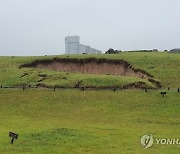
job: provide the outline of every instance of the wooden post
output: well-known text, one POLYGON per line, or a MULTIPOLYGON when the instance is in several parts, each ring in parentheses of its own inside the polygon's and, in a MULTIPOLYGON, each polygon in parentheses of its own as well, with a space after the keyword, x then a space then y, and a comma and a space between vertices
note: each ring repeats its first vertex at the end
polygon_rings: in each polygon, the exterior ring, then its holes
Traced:
POLYGON ((164 98, 167 93, 165 92, 164 92, 161 92, 161 94, 164 98))
POLYGON ((11 132, 9 132, 9 137, 13 138, 11 140, 11 144, 13 144, 14 140, 14 139, 18 139, 18 134, 11 132))
POLYGON ((113 88, 113 91, 116 92, 116 88, 113 88))
POLYGON ((12 138, 11 143, 12 145, 14 141, 14 138, 12 138))

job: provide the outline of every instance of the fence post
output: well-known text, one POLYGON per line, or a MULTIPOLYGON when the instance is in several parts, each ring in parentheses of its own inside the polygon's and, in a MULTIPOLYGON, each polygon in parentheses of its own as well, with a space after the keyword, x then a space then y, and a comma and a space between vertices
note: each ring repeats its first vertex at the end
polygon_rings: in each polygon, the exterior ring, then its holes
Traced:
POLYGON ((113 88, 113 91, 116 92, 116 88, 113 88))
POLYGON ((164 98, 167 93, 165 92, 164 92, 161 92, 161 94, 164 98))

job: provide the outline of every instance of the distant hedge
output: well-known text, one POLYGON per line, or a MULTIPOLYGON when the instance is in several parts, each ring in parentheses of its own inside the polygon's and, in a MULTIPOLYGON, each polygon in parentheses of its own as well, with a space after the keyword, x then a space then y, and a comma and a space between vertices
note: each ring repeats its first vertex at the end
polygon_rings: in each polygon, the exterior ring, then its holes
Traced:
POLYGON ((140 50, 130 51, 126 51, 129 52, 158 52, 158 50, 156 49, 152 49, 154 50, 140 50))

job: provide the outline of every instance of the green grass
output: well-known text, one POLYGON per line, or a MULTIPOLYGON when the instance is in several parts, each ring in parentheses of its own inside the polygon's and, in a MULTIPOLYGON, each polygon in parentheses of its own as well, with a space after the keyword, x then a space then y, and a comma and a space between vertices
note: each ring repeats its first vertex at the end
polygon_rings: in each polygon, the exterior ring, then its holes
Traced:
POLYGON ((96 75, 72 73, 64 72, 58 72, 51 70, 44 69, 28 68, 19 68, 20 64, 26 63, 38 58, 38 59, 47 58, 47 57, 0 57, 0 84, 4 86, 28 85, 37 85, 38 83, 43 84, 47 86, 51 86, 52 87, 56 85, 70 88, 74 87, 79 83, 80 83, 79 87, 95 87, 99 88, 106 87, 120 87, 120 88, 131 83, 144 82, 146 83, 146 87, 149 88, 154 88, 156 87, 152 83, 145 79, 136 78, 134 77, 118 76, 108 75, 110 74, 104 75, 96 75), (39 75, 44 74, 47 76, 43 78, 39 75), (28 74, 24 77, 23 74, 28 74))
MULTIPOLYGON (((177 87, 180 87, 180 54, 158 53, 122 53, 118 55, 85 55, 57 56, 60 57, 75 57, 80 58, 87 57, 91 57, 117 59, 124 59, 131 63, 136 68, 141 68, 153 75, 155 79, 159 79, 162 83, 164 89, 158 90, 148 90, 148 94, 141 90, 119 90, 115 92, 111 90, 84 90, 86 91, 67 89, 54 91, 51 89, 26 89, 23 93, 22 89, 0 89, 0 153, 5 154, 10 154, 33 153, 38 154, 51 153, 98 153, 107 154, 111 153, 116 154, 122 153, 153 154, 179 154, 180 145, 158 145, 154 144, 151 148, 144 150, 140 144, 140 137, 146 134, 151 134, 156 138, 171 138, 180 139, 179 131, 180 129, 180 107, 179 102, 180 98, 180 94, 177 93, 177 87), (11 131, 19 133, 19 137, 12 146, 10 143, 10 139, 7 134, 11 131), (159 93, 170 86, 176 89, 170 89, 164 99, 159 93)), ((0 85, 8 85, 37 84, 41 78, 38 74, 47 74, 47 79, 41 82, 48 85, 64 85, 68 87, 74 86, 77 82, 82 81, 82 86, 104 86, 121 85, 142 80, 137 78, 110 76, 112 75, 93 75, 72 73, 58 72, 42 69, 26 68, 20 69, 17 67, 24 63, 30 62, 37 59, 52 58, 56 56, 48 56, 46 57, 0 57, 0 85), (20 78, 24 73, 29 73, 27 76, 20 78)))
POLYGON ((29 90, 23 91, 19 89, 9 90, 0 90, 0 107, 0 122, 1 126, 0 137, 0 153, 84 153, 153 153, 159 153, 166 154, 173 153, 178 153, 180 146, 176 145, 155 145, 149 149, 145 150, 140 146, 140 137, 145 134, 152 134, 158 138, 180 138, 179 134, 180 118, 179 101, 180 95, 175 91, 170 91, 164 99, 160 94, 160 91, 150 91, 146 93, 140 90, 127 90, 114 92, 112 91, 85 91, 85 92, 78 90, 58 90, 54 92, 49 90, 29 90), (8 136, 9 131, 19 132, 19 139, 12 145, 10 145, 10 139, 8 136))
MULTIPOLYGON (((123 59, 128 61, 129 62, 136 68, 140 68, 145 70, 154 76, 154 78, 159 80, 162 82, 162 86, 165 87, 180 87, 180 54, 176 54, 164 52, 153 52, 149 53, 135 52, 134 53, 130 52, 130 53, 125 52, 120 54, 108 55, 103 54, 101 55, 96 55, 93 57, 100 58, 119 59, 123 59)), ((94 55, 74 55, 70 56, 64 55, 64 57, 75 57, 80 58, 87 57, 91 57, 94 55)))
MULTIPOLYGON (((53 56, 31 57, 0 57, 0 84, 7 85, 15 85, 30 84, 34 85, 38 83, 39 78, 38 74, 46 72, 48 75, 55 74, 52 76, 48 76, 46 81, 42 81, 45 83, 52 86, 55 84, 57 85, 59 84, 64 85, 68 87, 73 87, 80 79, 77 77, 83 78, 84 83, 88 85, 95 84, 98 78, 99 86, 112 86, 112 84, 118 80, 117 82, 119 86, 134 81, 136 82, 141 80, 137 78, 130 78, 119 77, 115 79, 111 76, 105 75, 107 76, 99 75, 80 75, 72 73, 65 73, 52 71, 48 70, 30 69, 24 68, 20 69, 18 68, 21 64, 31 62, 37 59, 50 59, 56 57, 71 58, 85 58, 92 57, 101 58, 118 59, 122 59, 126 60, 131 63, 133 67, 143 69, 153 75, 155 79, 160 80, 163 87, 173 87, 175 88, 180 87, 180 54, 164 53, 155 52, 149 53, 140 53, 136 52, 134 53, 123 53, 116 55, 107 55, 103 54, 99 55, 71 55, 53 56), (25 72, 29 74, 28 76, 22 78, 18 78, 25 73, 25 72), (66 80, 61 79, 65 78, 66 80), (111 82, 107 81, 111 80, 111 82)), ((145 81, 148 85, 152 86, 152 84, 147 81, 145 81)))

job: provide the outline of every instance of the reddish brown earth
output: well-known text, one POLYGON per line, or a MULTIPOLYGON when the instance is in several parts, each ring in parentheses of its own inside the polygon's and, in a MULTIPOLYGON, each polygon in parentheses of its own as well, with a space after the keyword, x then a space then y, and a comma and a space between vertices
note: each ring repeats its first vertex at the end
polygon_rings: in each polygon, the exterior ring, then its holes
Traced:
MULTIPOLYGON (((160 88, 161 87, 160 82, 155 80, 152 75, 151 75, 147 72, 145 70, 133 68, 127 61, 122 60, 104 59, 88 58, 84 59, 72 58, 55 58, 53 59, 37 60, 30 63, 24 64, 19 67, 29 67, 44 68, 57 71, 64 72, 80 73, 89 74, 101 74, 121 76, 137 77, 138 78, 146 79, 155 84, 156 84, 156 86, 160 88)), ((132 86, 137 86, 135 85, 129 85, 132 86)))
POLYGON ((53 70, 64 72, 80 73, 89 74, 106 74, 122 76, 128 76, 142 78, 147 78, 148 76, 140 72, 136 72, 131 68, 127 68, 121 64, 115 64, 101 63, 97 63, 93 62, 85 64, 71 63, 73 62, 65 63, 53 62, 49 64, 37 64, 36 68, 44 68, 48 69, 53 70))

